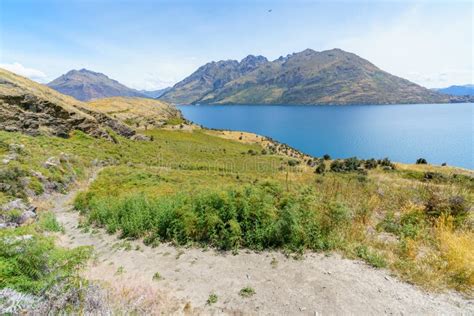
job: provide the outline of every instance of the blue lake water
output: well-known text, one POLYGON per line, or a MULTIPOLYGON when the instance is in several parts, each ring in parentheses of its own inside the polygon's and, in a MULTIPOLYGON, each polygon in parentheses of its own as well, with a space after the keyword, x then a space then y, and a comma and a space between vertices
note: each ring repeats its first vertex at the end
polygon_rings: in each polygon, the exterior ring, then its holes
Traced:
POLYGON ((336 158, 343 158, 355 156, 362 158, 379 158, 388 157, 394 161, 414 163, 416 159, 422 157, 427 159, 429 163, 438 164, 445 162, 451 165, 474 169, 473 154, 473 145, 474 103, 458 104, 379 105, 327 106, 265 105, 213 105, 179 106, 185 117, 206 127, 253 132, 273 138, 314 156, 321 156, 327 153, 336 158))

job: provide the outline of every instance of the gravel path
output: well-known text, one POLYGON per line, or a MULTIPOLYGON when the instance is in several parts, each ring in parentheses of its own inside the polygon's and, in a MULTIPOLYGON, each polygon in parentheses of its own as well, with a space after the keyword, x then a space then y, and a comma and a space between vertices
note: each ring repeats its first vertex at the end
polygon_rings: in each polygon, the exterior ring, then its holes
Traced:
POLYGON ((465 299, 455 293, 439 294, 430 294, 390 276, 388 271, 374 269, 361 262, 342 258, 338 255, 308 254, 301 260, 294 260, 276 252, 255 253, 242 251, 237 255, 218 253, 212 250, 174 248, 168 244, 153 248, 147 247, 137 240, 128 244, 101 231, 83 232, 78 228, 79 215, 71 209, 70 202, 76 192, 65 195, 55 195, 51 197, 58 220, 65 226, 66 234, 61 237, 61 244, 69 246, 93 245, 98 257, 87 273, 88 278, 114 283, 143 286, 163 293, 165 310, 178 314, 201 314, 316 315, 339 314, 376 315, 384 314, 463 315, 474 315, 474 301, 465 299), (240 296, 239 291, 246 286, 256 290, 253 296, 246 298, 240 296), (211 307, 205 303, 212 292, 219 298, 211 307), (157 271, 161 275, 161 280, 152 280, 157 271))

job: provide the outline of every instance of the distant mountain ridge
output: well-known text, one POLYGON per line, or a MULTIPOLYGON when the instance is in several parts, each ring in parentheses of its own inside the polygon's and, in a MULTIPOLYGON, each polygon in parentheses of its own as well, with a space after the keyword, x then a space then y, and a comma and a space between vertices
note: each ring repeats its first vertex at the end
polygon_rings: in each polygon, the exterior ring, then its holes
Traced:
POLYGON ((472 84, 469 84, 465 85, 454 85, 444 88, 442 88, 432 89, 440 93, 452 95, 461 96, 465 96, 469 95, 470 96, 474 96, 474 85, 472 84))
POLYGON ((55 89, 57 91, 75 98, 82 101, 87 101, 93 99, 118 96, 135 97, 147 97, 146 94, 130 88, 114 80, 103 74, 85 69, 79 70, 72 70, 54 80, 47 84, 51 88, 55 89))
POLYGON ((171 89, 171 87, 166 87, 166 88, 154 90, 139 90, 139 92, 150 98, 156 99, 157 98, 158 98, 165 93, 171 89))
POLYGON ((446 95, 422 87, 405 79, 394 76, 380 69, 368 61, 354 54, 339 49, 335 49, 319 52, 309 49, 291 54, 269 62, 265 57, 249 55, 241 61, 229 60, 208 63, 198 69, 191 75, 175 85, 171 90, 162 95, 160 99, 177 104, 300 104, 304 105, 329 104, 389 104, 466 102, 465 98, 446 95))

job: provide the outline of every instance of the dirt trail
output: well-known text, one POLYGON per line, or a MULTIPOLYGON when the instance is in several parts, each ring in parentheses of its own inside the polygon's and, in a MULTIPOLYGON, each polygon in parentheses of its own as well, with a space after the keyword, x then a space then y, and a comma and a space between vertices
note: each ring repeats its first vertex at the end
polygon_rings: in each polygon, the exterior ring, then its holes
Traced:
POLYGON ((142 286, 158 292, 166 311, 178 314, 194 313, 205 314, 270 314, 287 315, 302 314, 306 315, 343 314, 371 315, 388 314, 427 314, 474 315, 474 301, 464 299, 455 293, 441 294, 431 294, 391 277, 388 271, 374 269, 361 262, 342 258, 338 255, 309 254, 302 260, 294 260, 276 252, 255 253, 242 251, 237 255, 218 253, 212 250, 174 248, 168 245, 161 245, 156 248, 147 247, 138 241, 132 241, 126 251, 124 242, 101 231, 93 230, 87 233, 78 228, 79 214, 72 210, 70 203, 74 195, 74 191, 66 195, 55 195, 50 198, 58 219, 65 227, 66 234, 61 237, 61 244, 71 247, 85 245, 93 245, 98 257, 87 273, 88 278, 107 282, 142 286), (239 290, 247 286, 252 287, 256 294, 248 298, 240 297, 239 290), (218 302, 210 306, 205 304, 211 292, 218 296, 218 302), (162 280, 152 280, 157 271, 162 280))

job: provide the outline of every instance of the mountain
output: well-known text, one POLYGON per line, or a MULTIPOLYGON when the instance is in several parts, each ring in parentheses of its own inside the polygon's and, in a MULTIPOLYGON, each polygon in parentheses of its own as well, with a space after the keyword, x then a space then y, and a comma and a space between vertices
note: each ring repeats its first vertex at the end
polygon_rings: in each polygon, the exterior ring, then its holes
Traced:
POLYGON ((57 91, 75 98, 82 101, 107 97, 119 96, 138 97, 146 97, 146 95, 136 90, 129 88, 115 80, 111 79, 104 74, 95 72, 85 69, 79 70, 72 70, 50 82, 47 85, 57 91))
POLYGON ((302 104, 306 105, 319 104, 366 104, 433 103, 462 102, 463 98, 449 96, 427 89, 409 81, 392 75, 380 69, 368 61, 356 55, 339 49, 335 49, 319 52, 308 49, 301 52, 282 57, 270 62, 265 57, 249 55, 240 62, 233 60, 211 62, 201 67, 162 96, 160 99, 179 104, 203 103, 208 104, 302 104))
POLYGON ((150 98, 154 98, 152 99, 158 98, 162 95, 167 92, 172 88, 170 87, 166 87, 166 88, 155 90, 140 90, 139 92, 150 98))
POLYGON ((474 85, 472 84, 469 84, 465 85, 454 85, 446 88, 432 89, 440 93, 451 95, 461 96, 465 96, 469 95, 470 96, 474 96, 474 85))
POLYGON ((107 115, 88 109, 88 105, 71 97, 62 94, 43 85, 0 68, 0 130, 15 132, 21 132, 31 135, 49 135, 63 137, 68 137, 73 130, 78 130, 95 137, 99 137, 114 140, 108 131, 110 129, 119 134, 126 137, 131 137, 135 135, 135 131, 107 115))
POLYGON ((208 63, 198 69, 188 77, 174 86, 167 92, 162 95, 160 99, 170 102, 180 104, 187 104, 199 101, 210 93, 223 88, 226 84, 251 72, 261 66, 269 63, 265 57, 249 55, 240 62, 233 60, 228 60, 208 63))

